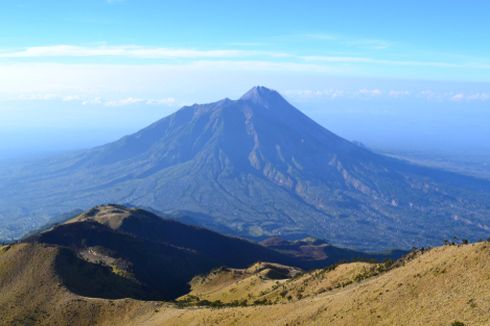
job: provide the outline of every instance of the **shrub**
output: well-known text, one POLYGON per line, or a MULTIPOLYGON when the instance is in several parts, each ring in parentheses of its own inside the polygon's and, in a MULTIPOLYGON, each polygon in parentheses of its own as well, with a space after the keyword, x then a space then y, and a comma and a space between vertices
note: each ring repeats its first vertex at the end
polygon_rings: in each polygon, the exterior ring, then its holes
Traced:
POLYGON ((454 321, 451 325, 452 326, 464 326, 466 325, 462 322, 458 321, 454 321))
POLYGON ((252 303, 255 305, 264 305, 268 304, 268 301, 265 299, 260 299, 256 300, 252 303))

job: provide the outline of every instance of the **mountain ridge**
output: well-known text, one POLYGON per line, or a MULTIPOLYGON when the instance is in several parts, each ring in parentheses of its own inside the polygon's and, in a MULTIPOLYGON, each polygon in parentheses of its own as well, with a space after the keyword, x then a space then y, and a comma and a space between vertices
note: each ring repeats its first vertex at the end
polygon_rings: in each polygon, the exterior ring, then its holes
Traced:
POLYGON ((467 325, 488 325, 488 289, 490 285, 488 275, 490 268, 488 257, 490 246, 488 242, 460 245, 449 245, 415 252, 387 270, 385 264, 363 263, 350 263, 303 273, 297 269, 281 265, 262 262, 240 269, 221 268, 194 278, 191 283, 192 290, 175 303, 160 301, 136 300, 126 297, 128 293, 119 277, 120 271, 103 270, 97 265, 87 265, 71 254, 68 248, 39 243, 25 242, 0 247, 0 323, 8 325, 118 325, 171 325, 194 324, 228 325, 233 324, 254 325, 267 323, 273 325, 295 324, 300 325, 322 325, 326 324, 345 325, 418 325, 435 324, 447 325, 459 321, 467 325), (111 290, 105 298, 87 296, 73 290, 73 284, 83 284, 97 290, 111 290), (72 275, 71 283, 67 284, 66 275, 72 275), (81 276, 83 281, 89 275, 90 282, 79 282, 81 276))
POLYGON ((272 249, 243 239, 228 237, 206 229, 163 218, 141 209, 129 208, 119 205, 110 204, 98 206, 30 236, 18 243, 6 245, 7 251, 12 247, 45 252, 44 248, 49 247, 53 261, 53 274, 66 289, 72 293, 92 298, 114 299, 131 298, 138 300, 173 300, 187 293, 191 279, 200 274, 206 274, 217 268, 245 268, 260 261, 295 266, 297 270, 322 267, 342 261, 349 261, 357 259, 382 261, 388 259, 396 259, 406 252, 396 252, 384 254, 367 254, 339 248, 323 257, 313 260, 272 249))

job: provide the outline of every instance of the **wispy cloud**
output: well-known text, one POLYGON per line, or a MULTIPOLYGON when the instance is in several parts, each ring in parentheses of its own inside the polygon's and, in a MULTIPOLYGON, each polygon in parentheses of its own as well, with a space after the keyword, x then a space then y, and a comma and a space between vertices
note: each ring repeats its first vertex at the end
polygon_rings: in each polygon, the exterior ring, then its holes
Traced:
POLYGON ((333 100, 338 99, 405 99, 409 97, 413 99, 419 99, 427 101, 448 102, 490 102, 490 92, 447 91, 426 90, 416 91, 412 90, 394 89, 368 88, 354 89, 356 90, 334 89, 312 90, 288 90, 284 92, 288 97, 306 100, 323 99, 333 100))
POLYGON ((277 57, 287 57, 288 54, 277 52, 253 51, 229 49, 204 50, 177 48, 147 47, 133 45, 111 46, 102 45, 98 46, 55 45, 43 46, 30 47, 18 50, 0 50, 0 58, 27 58, 66 57, 119 57, 149 59, 174 59, 179 58, 184 59, 207 58, 235 58, 256 56, 277 57))
POLYGON ((356 48, 375 50, 383 50, 389 48, 393 46, 393 42, 385 40, 380 39, 364 38, 359 38, 347 37, 342 35, 331 33, 309 33, 302 35, 305 40, 319 41, 323 41, 335 43, 345 46, 356 48))
POLYGON ((153 105, 178 105, 169 95, 182 99, 188 98, 196 87, 208 89, 232 88, 241 85, 248 87, 255 84, 282 85, 283 89, 300 87, 299 91, 291 92, 296 98, 315 98, 338 99, 342 98, 373 99, 391 99, 416 98, 437 101, 463 102, 490 101, 488 86, 470 87, 447 87, 453 92, 443 92, 429 89, 424 92, 418 83, 379 83, 375 80, 449 80, 448 76, 465 83, 465 79, 457 79, 459 75, 474 77, 476 81, 489 82, 488 72, 490 64, 483 59, 470 61, 458 58, 452 61, 397 60, 371 53, 355 54, 340 54, 316 53, 312 49, 297 53, 228 48, 214 49, 171 48, 130 45, 57 45, 28 47, 20 49, 0 49, 0 100, 18 100, 31 94, 40 94, 47 99, 62 101, 76 101, 87 105, 92 103, 104 106, 153 105), (369 82, 337 88, 338 83, 322 83, 330 89, 317 90, 313 89, 327 79, 372 78, 369 82))
POLYGON ((152 98, 132 97, 132 96, 120 98, 105 98, 100 96, 78 95, 71 95, 51 93, 44 93, 40 94, 34 93, 29 94, 22 94, 15 97, 7 99, 9 101, 48 101, 71 102, 75 102, 84 105, 94 105, 110 107, 118 107, 136 105, 142 105, 163 106, 174 107, 180 104, 178 102, 174 97, 156 98, 152 98))
POLYGON ((346 41, 345 40, 346 44, 356 47, 368 49, 379 50, 383 50, 389 48, 393 46, 393 43, 385 40, 369 39, 357 39, 353 40, 350 40, 346 41))
POLYGON ((373 63, 373 59, 366 57, 344 56, 324 56, 315 55, 313 56, 304 56, 300 57, 305 61, 310 62, 317 62, 338 63, 373 63))
POLYGON ((288 90, 284 93, 293 98, 312 99, 328 99, 332 100, 336 99, 347 98, 351 99, 356 98, 376 98, 389 96, 390 97, 396 97, 404 91, 394 90, 385 90, 377 88, 361 88, 356 90, 336 89, 310 90, 288 90))
MULTIPOLYGON (((378 99, 382 100, 385 99, 402 100, 408 97, 425 101, 448 102, 490 102, 490 92, 464 92, 452 91, 454 92, 429 90, 418 91, 398 89, 362 88, 352 90, 331 88, 319 90, 307 89, 299 90, 286 90, 282 93, 291 99, 310 100, 329 100, 346 99, 350 100, 354 99, 361 100, 378 99)), ((32 94, 24 94, 9 100, 20 101, 48 101, 71 102, 77 103, 86 106, 120 107, 142 105, 149 106, 162 106, 176 108, 185 104, 172 97, 151 98, 131 96, 116 98, 107 98, 95 95, 71 95, 50 93, 38 94, 34 93, 32 94)))
POLYGON ((331 41, 338 40, 339 37, 338 36, 333 34, 319 33, 312 33, 310 34, 304 34, 303 37, 307 39, 314 40, 331 41))
POLYGON ((384 91, 380 89, 376 88, 372 89, 363 88, 358 91, 358 95, 359 94, 362 96, 374 97, 378 97, 384 94, 384 91))
POLYGON ((468 101, 490 101, 490 93, 479 92, 475 92, 469 93, 459 92, 461 93, 450 94, 450 99, 455 102, 468 101))
POLYGON ((102 104, 106 106, 119 107, 117 106, 139 105, 143 104, 144 105, 156 105, 171 106, 175 106, 177 103, 176 99, 172 97, 157 99, 149 99, 133 97, 127 97, 127 98, 108 100, 103 101, 102 104))
POLYGON ((432 67, 445 68, 470 67, 474 67, 483 69, 487 69, 490 67, 486 64, 467 62, 458 62, 430 61, 404 60, 400 60, 378 59, 370 57, 346 56, 321 56, 317 55, 315 56, 302 56, 301 58, 309 62, 321 62, 340 63, 363 64, 389 65, 396 66, 411 66, 432 67))
POLYGON ((213 60, 246 61, 269 63, 272 67, 283 63, 297 66, 303 64, 307 70, 310 63, 318 66, 327 64, 334 65, 379 65, 425 67, 440 68, 453 68, 490 69, 490 63, 479 61, 460 61, 456 62, 384 59, 365 56, 340 55, 301 55, 278 51, 266 51, 235 49, 217 49, 207 50, 187 48, 177 48, 149 47, 133 45, 121 45, 115 46, 105 45, 89 46, 67 45, 52 45, 48 46, 38 46, 12 50, 0 49, 0 59, 26 59, 41 60, 47 58, 56 58, 54 59, 113 57, 131 60, 170 60, 174 59, 191 60, 213 60))

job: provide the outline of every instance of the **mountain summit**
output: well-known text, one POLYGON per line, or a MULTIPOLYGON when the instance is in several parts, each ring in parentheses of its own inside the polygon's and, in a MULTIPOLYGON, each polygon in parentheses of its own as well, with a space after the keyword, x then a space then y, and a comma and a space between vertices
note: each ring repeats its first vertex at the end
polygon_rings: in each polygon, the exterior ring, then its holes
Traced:
POLYGON ((275 91, 262 86, 256 86, 251 89, 242 96, 239 100, 245 101, 249 101, 255 104, 257 104, 267 108, 272 108, 270 109, 286 106, 292 107, 279 93, 275 91))
POLYGON ((490 234, 490 182, 414 165, 377 154, 337 136, 312 120, 290 104, 276 91, 258 85, 237 100, 226 99, 209 104, 186 106, 136 133, 109 144, 75 154, 37 162, 0 178, 0 219, 26 217, 9 224, 12 228, 30 221, 79 208, 87 208, 101 203, 112 202, 135 205, 173 214, 184 221, 202 225, 225 233, 260 239, 278 235, 295 239, 310 235, 344 246, 375 250, 436 244, 454 236, 472 239, 487 238, 490 234))

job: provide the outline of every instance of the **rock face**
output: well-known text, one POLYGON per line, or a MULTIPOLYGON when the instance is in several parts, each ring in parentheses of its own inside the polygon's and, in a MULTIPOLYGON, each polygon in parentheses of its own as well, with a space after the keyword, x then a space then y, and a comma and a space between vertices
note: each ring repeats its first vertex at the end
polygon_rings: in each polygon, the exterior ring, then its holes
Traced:
POLYGON ((344 246, 375 250, 437 244, 454 236, 472 239, 487 238, 490 234, 490 182, 437 170, 421 167, 373 153, 334 134, 316 123, 291 105, 278 93, 264 87, 255 87, 237 100, 226 99, 210 104, 188 106, 134 134, 107 145, 67 156, 58 157, 24 166, 8 174, 0 174, 0 218, 23 216, 33 219, 108 202, 128 203, 164 212, 174 212, 180 219, 231 234, 262 238, 279 235, 283 237, 300 238, 310 235, 344 246))

